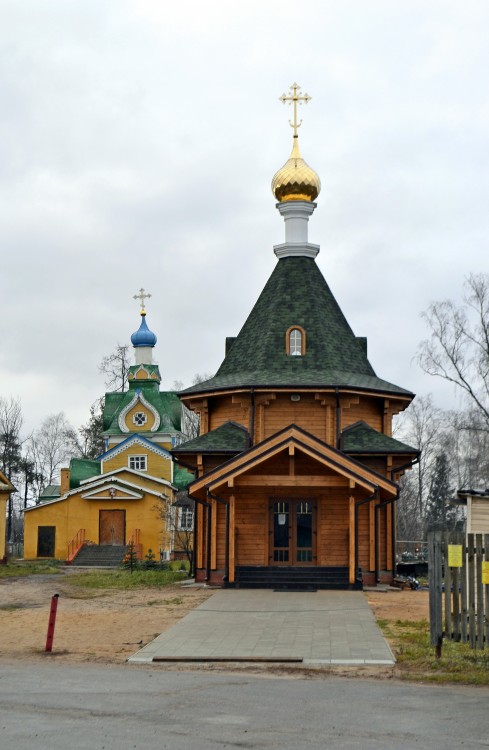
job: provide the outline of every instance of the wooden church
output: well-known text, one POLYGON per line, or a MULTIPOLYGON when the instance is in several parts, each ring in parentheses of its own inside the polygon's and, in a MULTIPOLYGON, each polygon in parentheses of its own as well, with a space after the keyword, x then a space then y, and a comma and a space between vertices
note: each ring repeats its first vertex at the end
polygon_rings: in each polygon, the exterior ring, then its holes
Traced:
POLYGON ((195 548, 196 580, 218 585, 248 587, 348 588, 392 580, 395 564, 395 532, 399 477, 417 459, 418 451, 392 437, 392 418, 408 406, 415 394, 378 377, 368 359, 366 338, 355 336, 315 261, 320 246, 308 242, 308 226, 320 188, 320 179, 301 157, 298 140, 297 105, 310 99, 294 84, 282 101, 293 104, 293 146, 290 158, 273 178, 272 189, 285 224, 285 242, 274 247, 277 265, 237 337, 227 338, 225 359, 214 377, 179 393, 182 403, 200 415, 200 436, 171 450, 181 466, 196 472, 196 477, 187 490, 196 503, 195 548))

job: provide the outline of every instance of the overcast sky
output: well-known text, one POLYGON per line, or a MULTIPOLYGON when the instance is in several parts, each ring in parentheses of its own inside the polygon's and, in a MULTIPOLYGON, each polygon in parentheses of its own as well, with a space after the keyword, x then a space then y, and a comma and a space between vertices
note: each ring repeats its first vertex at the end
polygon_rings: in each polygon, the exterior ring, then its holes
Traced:
POLYGON ((286 0, 216 0, 176 2, 153 0, 0 0, 0 203, 1 299, 0 395, 21 397, 27 429, 33 429, 45 416, 62 410, 76 426, 87 420, 90 404, 106 390, 97 365, 119 343, 126 343, 139 324, 138 306, 132 297, 142 285, 150 292, 147 323, 159 338, 155 353, 166 389, 177 379, 189 385, 195 372, 215 372, 223 358, 225 337, 237 334, 277 262, 271 247, 284 241, 284 228, 269 187, 273 174, 288 158, 291 147, 290 110, 277 99, 296 80, 313 98, 301 111, 300 145, 304 158, 320 174, 322 190, 309 225, 309 240, 322 246, 317 262, 356 334, 368 336, 370 360, 378 376, 423 395, 432 390, 439 406, 453 405, 453 390, 421 373, 412 358, 427 331, 419 314, 435 299, 462 298, 464 278, 471 272, 488 271, 489 204, 488 0, 456 2, 448 0, 308 0, 307 4, 286 0))

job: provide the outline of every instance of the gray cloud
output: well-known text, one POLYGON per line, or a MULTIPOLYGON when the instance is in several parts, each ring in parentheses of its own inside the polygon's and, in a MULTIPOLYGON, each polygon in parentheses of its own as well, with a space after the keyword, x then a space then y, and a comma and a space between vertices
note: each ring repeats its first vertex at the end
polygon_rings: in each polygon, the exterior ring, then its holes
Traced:
POLYGON ((411 360, 426 331, 418 314, 434 299, 461 296, 463 279, 471 271, 487 271, 489 120, 486 77, 489 53, 485 38, 489 15, 486 2, 420 2, 310 2, 301 11, 289 0, 238 4, 220 1, 175 3, 150 1, 61 3, 20 0, 3 3, 0 12, 3 41, 0 47, 0 181, 2 276, 2 352, 0 356, 1 394, 22 397, 27 424, 33 427, 49 413, 64 410, 76 424, 85 419, 91 402, 104 390, 97 363, 119 342, 126 342, 139 321, 132 295, 142 284, 152 293, 147 320, 159 339, 156 353, 168 388, 176 378, 188 383, 196 371, 215 371, 223 356, 225 335, 236 335, 273 268, 272 244, 282 242, 284 229, 269 188, 272 175, 287 158, 291 147, 290 113, 277 98, 296 79, 314 98, 302 111, 301 146, 305 159, 320 173, 323 187, 310 227, 310 240, 322 244, 318 263, 357 335, 368 335, 371 362, 382 377, 419 392, 435 391, 442 406, 454 400, 453 392, 421 374, 411 360))

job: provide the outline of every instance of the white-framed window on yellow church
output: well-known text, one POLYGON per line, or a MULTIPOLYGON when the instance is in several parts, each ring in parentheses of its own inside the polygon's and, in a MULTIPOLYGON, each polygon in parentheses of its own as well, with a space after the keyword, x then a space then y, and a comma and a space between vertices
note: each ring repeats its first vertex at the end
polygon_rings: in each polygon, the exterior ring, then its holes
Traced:
POLYGON ((193 509, 186 507, 180 507, 179 512, 178 526, 179 530, 191 531, 193 528, 193 509))
POLYGON ((140 411, 137 411, 133 416, 133 422, 136 426, 140 426, 144 425, 147 421, 147 416, 144 412, 140 411))
POLYGON ((129 468, 134 470, 141 471, 147 471, 147 455, 131 455, 128 462, 129 468))

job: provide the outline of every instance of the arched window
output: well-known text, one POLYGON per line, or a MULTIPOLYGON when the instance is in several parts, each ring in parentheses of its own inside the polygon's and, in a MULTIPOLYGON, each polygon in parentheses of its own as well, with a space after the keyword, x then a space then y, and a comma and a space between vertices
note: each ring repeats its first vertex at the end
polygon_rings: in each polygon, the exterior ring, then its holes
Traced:
POLYGON ((305 331, 301 327, 293 326, 287 331, 286 338, 286 351, 289 356, 303 356, 305 353, 305 331))

